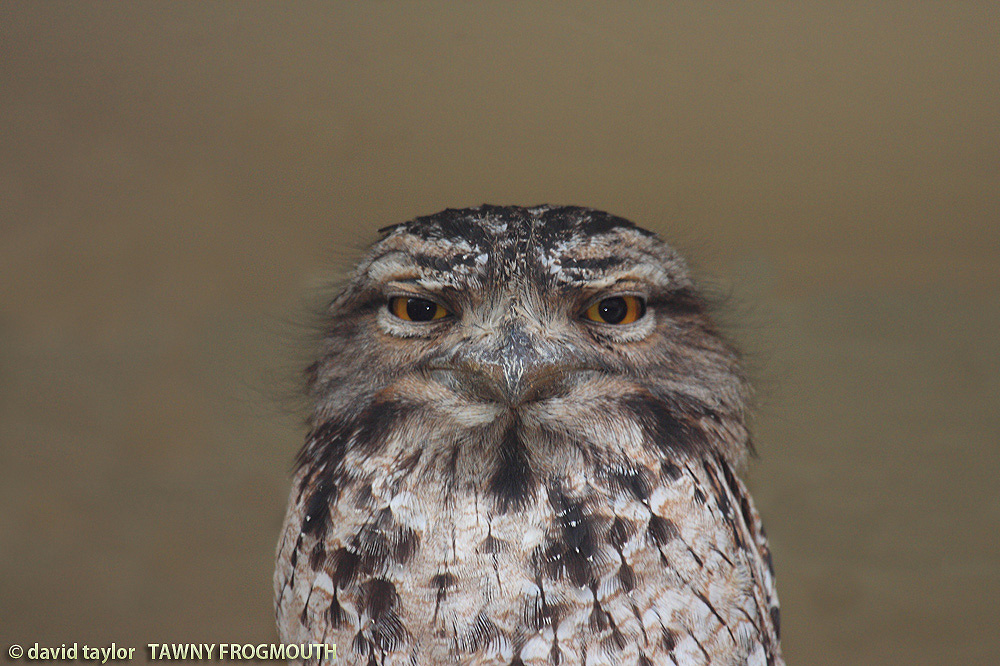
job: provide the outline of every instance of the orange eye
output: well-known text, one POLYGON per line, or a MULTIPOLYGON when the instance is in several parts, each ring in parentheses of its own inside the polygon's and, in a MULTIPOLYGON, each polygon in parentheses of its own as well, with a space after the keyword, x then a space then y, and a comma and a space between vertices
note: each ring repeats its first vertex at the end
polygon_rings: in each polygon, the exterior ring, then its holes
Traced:
POLYGON ((450 314, 444 307, 430 300, 413 297, 392 297, 389 303, 389 309, 395 316, 407 321, 424 322, 444 318, 450 314))
POLYGON ((596 322, 617 325, 631 324, 644 316, 646 309, 644 300, 635 296, 619 296, 605 299, 595 303, 586 309, 583 315, 586 319, 596 322))

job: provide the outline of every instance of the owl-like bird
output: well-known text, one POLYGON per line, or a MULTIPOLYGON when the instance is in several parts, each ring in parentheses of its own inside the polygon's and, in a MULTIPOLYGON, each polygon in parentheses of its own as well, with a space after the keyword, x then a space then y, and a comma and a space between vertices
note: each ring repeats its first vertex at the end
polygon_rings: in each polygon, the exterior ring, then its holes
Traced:
POLYGON ((744 418, 749 390, 736 353, 713 326, 682 258, 654 234, 607 213, 579 207, 484 207, 448 211, 385 228, 326 313, 319 359, 307 369, 308 391, 314 405, 307 440, 301 451, 276 559, 276 620, 284 643, 336 643, 339 661, 375 666, 620 664, 630 666, 714 664, 781 664, 778 603, 766 535, 747 489, 735 473, 752 447, 744 418))

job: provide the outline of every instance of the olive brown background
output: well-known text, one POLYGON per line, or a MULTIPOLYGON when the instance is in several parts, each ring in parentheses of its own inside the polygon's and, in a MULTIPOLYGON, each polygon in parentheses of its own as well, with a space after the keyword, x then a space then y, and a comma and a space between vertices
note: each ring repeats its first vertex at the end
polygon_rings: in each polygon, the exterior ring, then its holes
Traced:
POLYGON ((782 3, 1 3, 0 8, 0 643, 110 643, 144 648, 146 642, 274 642, 270 575, 294 455, 304 434, 301 413, 286 399, 309 338, 304 312, 381 226, 451 206, 568 203, 603 208, 652 228, 691 256, 703 281, 725 297, 724 320, 745 349, 759 385, 758 450, 747 474, 773 543, 783 614, 783 643, 789 664, 1000 663, 1000 33, 995 2, 782 3))

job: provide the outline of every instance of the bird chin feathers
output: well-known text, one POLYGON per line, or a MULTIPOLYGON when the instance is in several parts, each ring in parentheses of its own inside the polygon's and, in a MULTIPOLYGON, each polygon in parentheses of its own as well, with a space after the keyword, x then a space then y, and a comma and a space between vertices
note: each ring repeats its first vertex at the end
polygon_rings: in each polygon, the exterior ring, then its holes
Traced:
POLYGON ((367 404, 330 416, 315 426, 299 456, 299 465, 310 479, 321 480, 343 492, 360 481, 398 488, 411 476, 424 485, 437 485, 444 499, 453 494, 481 493, 492 500, 494 510, 504 512, 524 506, 548 479, 606 477, 608 468, 656 470, 662 462, 683 455, 718 455, 737 465, 747 449, 747 430, 738 417, 722 413, 686 394, 656 395, 642 385, 583 372, 575 382, 568 376, 547 398, 513 404, 481 401, 479 393, 456 391, 439 381, 440 372, 409 376, 378 392, 367 404), (422 402, 411 398, 417 395, 430 397, 422 402))

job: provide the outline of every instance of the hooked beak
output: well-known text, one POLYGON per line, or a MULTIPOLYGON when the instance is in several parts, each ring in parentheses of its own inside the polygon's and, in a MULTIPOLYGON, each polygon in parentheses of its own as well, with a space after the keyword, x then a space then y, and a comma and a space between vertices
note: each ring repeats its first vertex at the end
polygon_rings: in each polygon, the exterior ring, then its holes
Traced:
POLYGON ((518 325, 510 324, 503 329, 498 344, 457 357, 449 365, 456 373, 459 384, 476 398, 491 402, 501 403, 513 408, 528 402, 540 400, 557 393, 565 375, 566 365, 562 356, 556 349, 544 348, 518 325))

